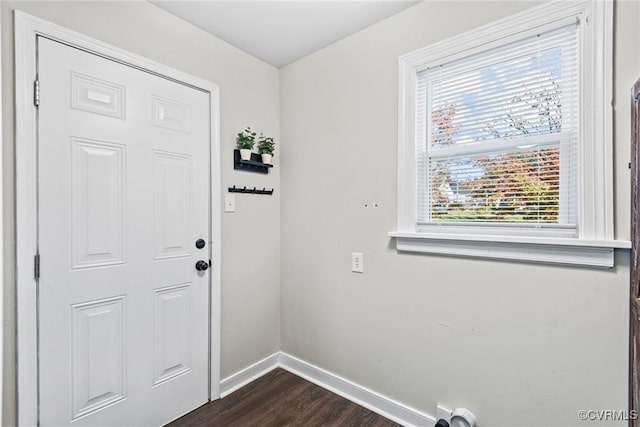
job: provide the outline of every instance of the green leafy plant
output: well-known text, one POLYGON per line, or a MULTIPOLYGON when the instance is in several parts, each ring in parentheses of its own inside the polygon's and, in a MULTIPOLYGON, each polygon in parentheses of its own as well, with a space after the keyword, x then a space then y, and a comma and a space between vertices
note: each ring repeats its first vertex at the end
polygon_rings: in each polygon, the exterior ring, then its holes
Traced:
POLYGON ((238 149, 248 149, 250 150, 254 148, 255 142, 256 133, 251 131, 250 127, 248 127, 242 132, 238 133, 236 138, 237 144, 238 149))
POLYGON ((258 140, 258 149, 260 154, 268 154, 273 155, 275 148, 274 138, 270 137, 265 137, 264 135, 260 134, 260 136, 258 140))

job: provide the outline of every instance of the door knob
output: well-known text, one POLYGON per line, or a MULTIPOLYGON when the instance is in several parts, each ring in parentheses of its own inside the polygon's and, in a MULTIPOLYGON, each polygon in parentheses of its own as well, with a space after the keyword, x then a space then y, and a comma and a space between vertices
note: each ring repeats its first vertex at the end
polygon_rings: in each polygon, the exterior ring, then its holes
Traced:
POLYGON ((200 260, 196 262, 195 266, 196 270, 201 271, 205 271, 209 268, 209 264, 208 262, 203 260, 200 260))

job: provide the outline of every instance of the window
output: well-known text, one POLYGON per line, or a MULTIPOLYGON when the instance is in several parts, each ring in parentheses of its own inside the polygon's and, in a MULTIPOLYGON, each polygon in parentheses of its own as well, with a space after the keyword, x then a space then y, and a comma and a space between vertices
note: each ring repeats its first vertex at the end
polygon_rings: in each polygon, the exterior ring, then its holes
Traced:
POLYGON ((574 21, 567 26, 502 46, 469 57, 417 72, 416 117, 418 168, 418 224, 426 226, 448 223, 471 223, 485 224, 510 223, 535 229, 544 228, 548 225, 562 226, 573 231, 576 227, 576 166, 579 131, 577 124, 578 89, 577 80, 578 25, 574 21))
POLYGON ((406 55, 400 58, 400 116, 398 230, 389 235, 396 237, 398 250, 427 252, 605 266, 613 266, 613 247, 628 247, 628 243, 613 240, 611 93, 612 77, 611 2, 554 2, 406 55))

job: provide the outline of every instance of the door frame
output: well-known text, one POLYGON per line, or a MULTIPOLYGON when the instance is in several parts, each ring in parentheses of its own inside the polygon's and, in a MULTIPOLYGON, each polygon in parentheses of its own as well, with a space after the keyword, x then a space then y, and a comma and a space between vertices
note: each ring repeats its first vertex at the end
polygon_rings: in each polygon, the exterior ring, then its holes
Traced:
POLYGON ((209 343, 210 401, 220 397, 220 352, 221 238, 221 206, 219 86, 215 84, 113 46, 58 25, 16 10, 14 14, 15 58, 16 200, 16 288, 17 336, 16 340, 17 358, 17 413, 19 425, 37 425, 39 417, 38 410, 38 374, 37 282, 34 275, 34 258, 38 248, 37 223, 37 109, 34 104, 34 82, 37 76, 36 37, 42 36, 88 52, 194 88, 208 93, 210 101, 210 199, 211 243, 210 250, 212 261, 210 272, 210 332, 209 343))
MULTIPOLYGON (((632 86, 631 95, 631 206, 631 240, 632 244, 631 257, 629 325, 629 413, 640 411, 640 79, 632 86)), ((636 427, 640 426, 640 420, 630 419, 629 426, 636 427)))

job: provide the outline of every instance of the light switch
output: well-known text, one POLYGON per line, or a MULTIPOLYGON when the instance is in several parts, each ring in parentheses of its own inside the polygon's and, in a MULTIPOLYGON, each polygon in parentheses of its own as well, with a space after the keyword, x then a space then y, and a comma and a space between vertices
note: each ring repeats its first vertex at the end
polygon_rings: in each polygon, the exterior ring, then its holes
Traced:
POLYGON ((224 199, 224 211, 227 212, 234 212, 236 211, 235 206, 235 195, 230 193, 226 193, 224 199))

